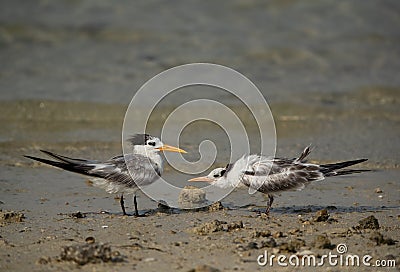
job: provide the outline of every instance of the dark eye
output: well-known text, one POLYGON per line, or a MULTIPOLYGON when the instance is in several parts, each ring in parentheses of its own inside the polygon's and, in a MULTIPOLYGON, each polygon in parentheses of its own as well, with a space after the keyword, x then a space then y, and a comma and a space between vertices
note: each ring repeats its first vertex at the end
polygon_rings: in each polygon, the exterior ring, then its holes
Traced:
POLYGON ((214 174, 213 177, 215 178, 219 177, 219 174, 214 174))
POLYGON ((226 171, 226 169, 223 169, 220 174, 221 174, 222 177, 225 173, 226 171))
POLYGON ((148 145, 153 146, 155 146, 156 143, 154 142, 148 142, 148 145))

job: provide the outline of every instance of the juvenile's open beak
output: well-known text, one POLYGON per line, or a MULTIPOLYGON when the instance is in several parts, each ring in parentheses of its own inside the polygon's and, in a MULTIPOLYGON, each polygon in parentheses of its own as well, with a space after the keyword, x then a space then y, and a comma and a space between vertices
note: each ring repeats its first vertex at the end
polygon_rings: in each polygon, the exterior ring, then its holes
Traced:
POLYGON ((172 146, 164 144, 164 145, 158 148, 157 149, 161 151, 179 152, 180 153, 187 153, 187 152, 179 148, 172 146))
POLYGON ((187 180, 190 182, 205 182, 210 183, 214 181, 210 178, 206 176, 203 177, 200 177, 194 178, 187 180))

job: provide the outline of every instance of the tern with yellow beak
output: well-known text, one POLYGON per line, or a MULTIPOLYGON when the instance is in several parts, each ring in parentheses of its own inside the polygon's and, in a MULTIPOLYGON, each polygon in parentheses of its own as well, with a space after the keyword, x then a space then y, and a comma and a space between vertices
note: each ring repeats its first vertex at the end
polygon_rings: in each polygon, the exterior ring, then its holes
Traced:
POLYGON ((116 156, 106 161, 101 161, 81 159, 76 159, 63 156, 48 151, 40 150, 57 161, 30 156, 25 157, 69 171, 93 177, 93 185, 104 189, 109 193, 121 194, 120 201, 121 207, 124 215, 126 215, 123 194, 133 194, 133 198, 135 211, 135 216, 139 216, 137 205, 136 194, 139 187, 149 185, 156 181, 162 175, 163 169, 163 160, 159 151, 168 151, 172 152, 187 153, 184 150, 171 146, 162 143, 159 138, 146 134, 135 134, 127 140, 133 147, 133 153, 116 156))
POLYGON ((252 193, 258 191, 262 193, 267 194, 268 198, 267 208, 265 213, 268 214, 271 208, 274 198, 274 194, 284 191, 291 190, 302 190, 307 185, 313 182, 322 181, 325 177, 345 175, 363 172, 371 170, 344 170, 342 169, 368 160, 366 159, 361 159, 328 164, 321 164, 307 163, 305 159, 309 155, 311 151, 310 147, 307 147, 298 158, 289 159, 285 158, 271 158, 260 155, 247 155, 242 157, 235 162, 227 165, 225 168, 217 168, 213 170, 207 176, 190 179, 191 182, 206 182, 218 187, 224 188, 235 187, 242 185, 249 187, 249 192, 252 193))

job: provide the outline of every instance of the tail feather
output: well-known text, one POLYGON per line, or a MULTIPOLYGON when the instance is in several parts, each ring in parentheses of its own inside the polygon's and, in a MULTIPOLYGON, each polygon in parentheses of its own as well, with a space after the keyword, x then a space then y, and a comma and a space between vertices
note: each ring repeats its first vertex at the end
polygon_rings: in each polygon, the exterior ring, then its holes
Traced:
POLYGON ((308 145, 297 159, 295 159, 295 162, 304 162, 305 158, 311 153, 311 145, 309 145, 309 147, 308 145))
POLYGON ((76 164, 77 163, 95 163, 95 161, 91 161, 83 159, 79 159, 73 158, 68 157, 56 154, 52 152, 44 150, 39 150, 49 156, 54 158, 57 160, 62 161, 68 163, 76 164))
POLYGON ((324 175, 327 177, 330 176, 337 176, 353 174, 367 172, 369 172, 373 170, 363 169, 352 169, 350 170, 343 170, 330 172, 324 175))
POLYGON ((344 168, 361 163, 366 161, 369 159, 357 159, 359 160, 354 160, 341 162, 329 164, 324 164, 319 166, 322 168, 321 172, 326 176, 331 176, 344 175, 369 171, 370 170, 347 170, 335 171, 344 168))
POLYGON ((94 166, 93 165, 89 165, 84 163, 81 163, 73 162, 74 159, 70 159, 70 158, 57 155, 53 153, 46 151, 42 151, 45 153, 56 159, 60 160, 61 161, 56 161, 25 155, 23 156, 25 157, 36 161, 63 169, 69 171, 77 173, 96 177, 101 177, 95 173, 90 173, 88 172, 94 168, 94 166))

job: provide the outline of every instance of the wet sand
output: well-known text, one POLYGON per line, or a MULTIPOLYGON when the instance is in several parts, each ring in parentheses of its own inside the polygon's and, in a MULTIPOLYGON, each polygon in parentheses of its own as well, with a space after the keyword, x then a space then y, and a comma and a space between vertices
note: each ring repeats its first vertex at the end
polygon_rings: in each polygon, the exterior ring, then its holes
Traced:
MULTIPOLYGON (((371 255, 374 260, 395 260, 398 267, 400 248, 399 214, 400 200, 399 195, 397 153, 391 153, 389 143, 379 142, 381 148, 362 150, 357 138, 351 137, 344 139, 338 136, 347 132, 337 130, 335 126, 363 130, 369 125, 361 120, 385 120, 381 123, 382 131, 372 131, 366 137, 372 141, 375 135, 391 129, 391 118, 381 118, 392 113, 378 110, 355 116, 343 111, 333 119, 315 114, 311 108, 302 109, 300 105, 285 107, 281 105, 272 105, 278 125, 278 155, 296 156, 309 140, 319 143, 310 156, 311 160, 327 162, 345 158, 369 157, 369 161, 361 166, 376 171, 345 177, 330 178, 322 182, 311 185, 301 192, 287 192, 277 196, 270 217, 261 215, 267 198, 261 194, 249 195, 246 190, 238 189, 221 201, 225 210, 200 211, 168 210, 158 208, 156 203, 142 194, 139 195, 139 208, 144 217, 122 216, 118 200, 101 190, 91 186, 87 178, 38 164, 23 158, 23 154, 39 155, 39 149, 48 149, 73 156, 105 159, 119 153, 121 148, 116 135, 111 138, 103 141, 82 141, 81 138, 105 130, 111 135, 113 131, 118 135, 120 121, 117 116, 111 121, 100 121, 96 116, 96 104, 84 104, 75 108, 68 103, 57 104, 58 108, 72 109, 73 114, 93 110, 92 116, 84 120, 47 114, 56 107, 49 101, 43 109, 36 103, 25 103, 25 115, 17 116, 13 125, 22 128, 29 127, 36 120, 42 124, 41 130, 29 134, 20 132, 18 141, 2 145, 1 166, 1 210, 23 214, 25 218, 9 219, 1 221, 1 249, 0 268, 6 271, 19 271, 29 269, 36 271, 80 270, 153 271, 188 271, 208 265, 221 271, 265 271, 270 266, 261 267, 257 262, 257 257, 267 251, 269 255, 315 254, 317 263, 325 253, 336 254, 336 246, 343 243, 348 247, 348 254, 371 255), (108 259, 93 258, 94 263, 80 264, 62 259, 65 246, 84 246, 88 241, 98 243, 111 248, 108 259), (359 221, 373 215, 379 221, 379 229, 358 229, 359 221), (315 222, 315 213, 326 208, 330 216, 321 222, 315 222), (77 140, 58 132, 53 126, 60 126, 62 131, 72 131, 77 140), (314 134, 309 134, 308 126, 314 127, 314 134), (294 114, 293 108, 297 108, 301 114, 294 114), (103 124, 115 124, 105 128, 103 124)), ((176 178, 183 187, 186 179, 176 175, 168 165, 165 174, 171 178, 176 178)), ((371 270, 362 265, 348 270, 371 270)), ((126 199, 128 210, 132 212, 132 200, 126 199)), ((340 269, 325 263, 324 270, 340 269)), ((290 265, 279 269, 288 270, 293 269, 290 265)), ((118 106, 108 106, 112 112, 118 106)), ((272 267, 279 268, 276 259, 272 267)))
MULTIPOLYGON (((223 210, 182 212, 152 209, 140 211, 146 213, 145 217, 122 216, 115 201, 111 208, 111 214, 99 214, 97 206, 109 207, 113 200, 110 196, 105 202, 92 190, 76 187, 74 183, 65 186, 75 186, 63 192, 41 193, 43 197, 36 199, 31 209, 19 210, 26 215, 22 222, 6 222, 1 228, 1 267, 3 271, 21 271, 29 269, 35 271, 62 271, 66 270, 79 271, 190 271, 203 265, 207 265, 222 271, 263 271, 271 269, 270 264, 264 267, 258 265, 257 257, 267 251, 269 255, 315 254, 318 264, 322 255, 330 253, 337 254, 336 246, 344 243, 348 249, 347 254, 363 256, 367 254, 372 256, 373 260, 395 260, 399 262, 399 244, 391 240, 399 240, 399 224, 398 203, 394 204, 389 200, 397 197, 390 194, 390 185, 382 187, 383 193, 377 193, 369 189, 364 191, 357 187, 348 190, 341 185, 340 198, 336 205, 329 205, 324 196, 325 190, 316 188, 320 193, 322 200, 306 206, 302 205, 308 199, 292 196, 299 202, 294 206, 282 206, 286 203, 285 196, 279 198, 269 218, 256 212, 262 208, 251 204, 244 207, 232 206, 223 210), (111 247, 112 257, 106 262, 95 259, 96 263, 78 263, 74 261, 66 261, 61 258, 63 246, 84 246, 87 241, 104 244, 111 247), (359 221, 372 215, 379 221, 379 229, 371 229, 374 225, 364 225, 358 230, 359 221), (347 195, 359 195, 361 190, 366 202, 359 204, 342 202, 343 197, 349 202, 355 198, 347 195), (319 222, 314 213, 325 208, 330 216, 319 222), (77 209, 84 212, 78 214, 70 212, 77 209)), ((371 271, 370 267, 359 267, 336 266, 331 269, 355 271, 371 271)), ((24 193, 9 190, 12 195, 20 195, 24 193)), ((276 261, 272 264, 275 270, 279 267, 276 261)), ((324 269, 329 270, 329 264, 325 262, 324 269)), ((142 196, 139 201, 140 205, 144 205, 142 196)), ((259 204, 264 203, 258 198, 255 202, 259 204)), ((281 270, 293 270, 290 266, 281 270)), ((213 271, 200 269, 195 271, 213 271)), ((33 190, 26 189, 28 194, 33 190)), ((50 175, 57 179, 58 175, 50 175)))

